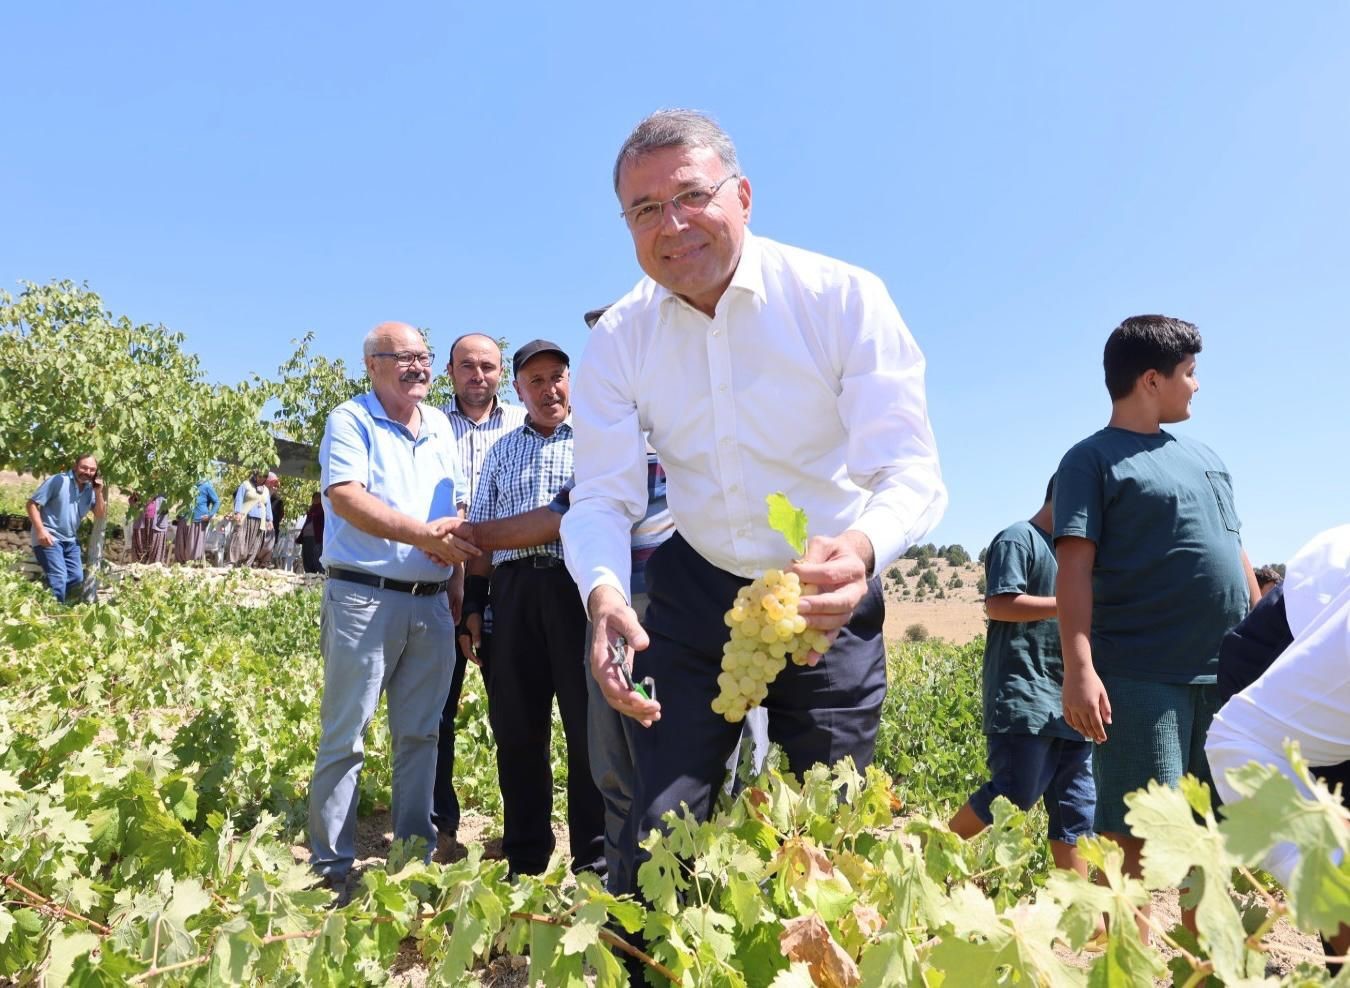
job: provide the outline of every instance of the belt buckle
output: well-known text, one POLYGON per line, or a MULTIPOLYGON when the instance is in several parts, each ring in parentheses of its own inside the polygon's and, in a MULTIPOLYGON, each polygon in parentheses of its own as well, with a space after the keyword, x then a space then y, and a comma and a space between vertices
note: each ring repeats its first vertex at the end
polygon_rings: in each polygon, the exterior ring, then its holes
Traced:
POLYGON ((421 596, 420 589, 423 585, 422 581, 413 581, 409 593, 414 596, 421 596))

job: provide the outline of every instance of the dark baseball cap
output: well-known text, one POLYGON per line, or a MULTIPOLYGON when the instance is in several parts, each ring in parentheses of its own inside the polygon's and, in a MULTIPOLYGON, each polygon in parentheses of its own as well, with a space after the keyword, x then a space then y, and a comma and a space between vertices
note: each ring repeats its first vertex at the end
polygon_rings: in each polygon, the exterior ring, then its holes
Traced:
POLYGON ((530 359, 542 353, 556 353, 564 363, 570 366, 570 359, 565 351, 555 343, 542 339, 536 339, 525 344, 516 350, 512 359, 512 370, 513 376, 518 376, 521 369, 530 359))

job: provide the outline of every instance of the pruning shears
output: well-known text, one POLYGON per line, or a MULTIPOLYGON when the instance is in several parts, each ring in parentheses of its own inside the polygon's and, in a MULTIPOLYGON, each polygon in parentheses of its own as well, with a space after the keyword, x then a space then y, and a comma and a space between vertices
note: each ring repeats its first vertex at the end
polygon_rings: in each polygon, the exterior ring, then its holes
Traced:
POLYGON ((654 700, 656 693, 654 679, 650 676, 644 677, 640 682, 634 680, 627 664, 627 651, 628 643, 625 636, 619 635, 610 645, 610 663, 617 667, 624 682, 629 690, 636 693, 644 700, 654 700))

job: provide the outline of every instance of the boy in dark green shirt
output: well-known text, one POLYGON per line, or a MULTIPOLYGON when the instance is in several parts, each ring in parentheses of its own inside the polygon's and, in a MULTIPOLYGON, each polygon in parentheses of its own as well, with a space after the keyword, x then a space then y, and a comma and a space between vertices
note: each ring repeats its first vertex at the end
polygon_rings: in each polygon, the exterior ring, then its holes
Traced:
POLYGON ((996 535, 985 555, 987 629, 983 673, 983 712, 990 780, 974 793, 949 824, 951 831, 967 839, 992 824, 991 802, 1001 795, 1025 811, 1043 797, 1049 820, 1048 835, 1055 865, 1087 875, 1087 865, 1074 848, 1079 837, 1092 834, 1096 796, 1091 767, 1091 743, 1066 724, 1061 714, 1062 663, 1055 600, 1056 561, 1050 535, 1054 481, 1052 477, 1042 506, 1030 520, 1016 523, 996 535))
POLYGON ((1063 707, 1066 723, 1097 744, 1093 760, 1097 791, 1096 830, 1122 846, 1127 872, 1138 876, 1142 843, 1126 827, 1124 796, 1154 779, 1174 786, 1186 772, 1210 782, 1203 742, 1217 704, 1215 685, 1219 645, 1227 631, 1240 622, 1259 595, 1252 568, 1242 547, 1230 476, 1220 458, 1203 444, 1162 431, 1161 425, 1189 419, 1191 398, 1199 388, 1194 369, 1202 341, 1194 325, 1164 316, 1138 316, 1125 320, 1107 339, 1103 364, 1113 409, 1108 426, 1074 446, 1062 459, 1056 478, 1054 532, 1058 564, 1057 595, 1064 664, 1063 707))

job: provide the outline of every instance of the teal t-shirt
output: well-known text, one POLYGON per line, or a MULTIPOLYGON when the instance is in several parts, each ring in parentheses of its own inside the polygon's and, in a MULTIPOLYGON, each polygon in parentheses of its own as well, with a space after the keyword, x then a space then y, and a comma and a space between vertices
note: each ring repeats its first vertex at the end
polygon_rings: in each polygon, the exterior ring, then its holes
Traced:
POLYGON ((1248 612, 1250 603, 1230 476, 1220 458, 1203 444, 1163 432, 1148 435, 1108 426, 1069 449, 1059 465, 1054 492, 1054 536, 1080 536, 1096 543, 1091 641, 1095 671, 1149 681, 1202 684, 1215 682, 1220 641, 1248 612))
MULTIPOLYGON (((1031 734, 1082 740, 1082 736, 1067 725, 1062 716, 1063 664, 1057 619, 1029 622, 988 621, 983 670, 983 721, 985 734, 1031 734)), ((1017 594, 1054 597, 1057 566, 1050 535, 1024 520, 1000 532, 987 549, 985 562, 986 596, 1017 594)))

